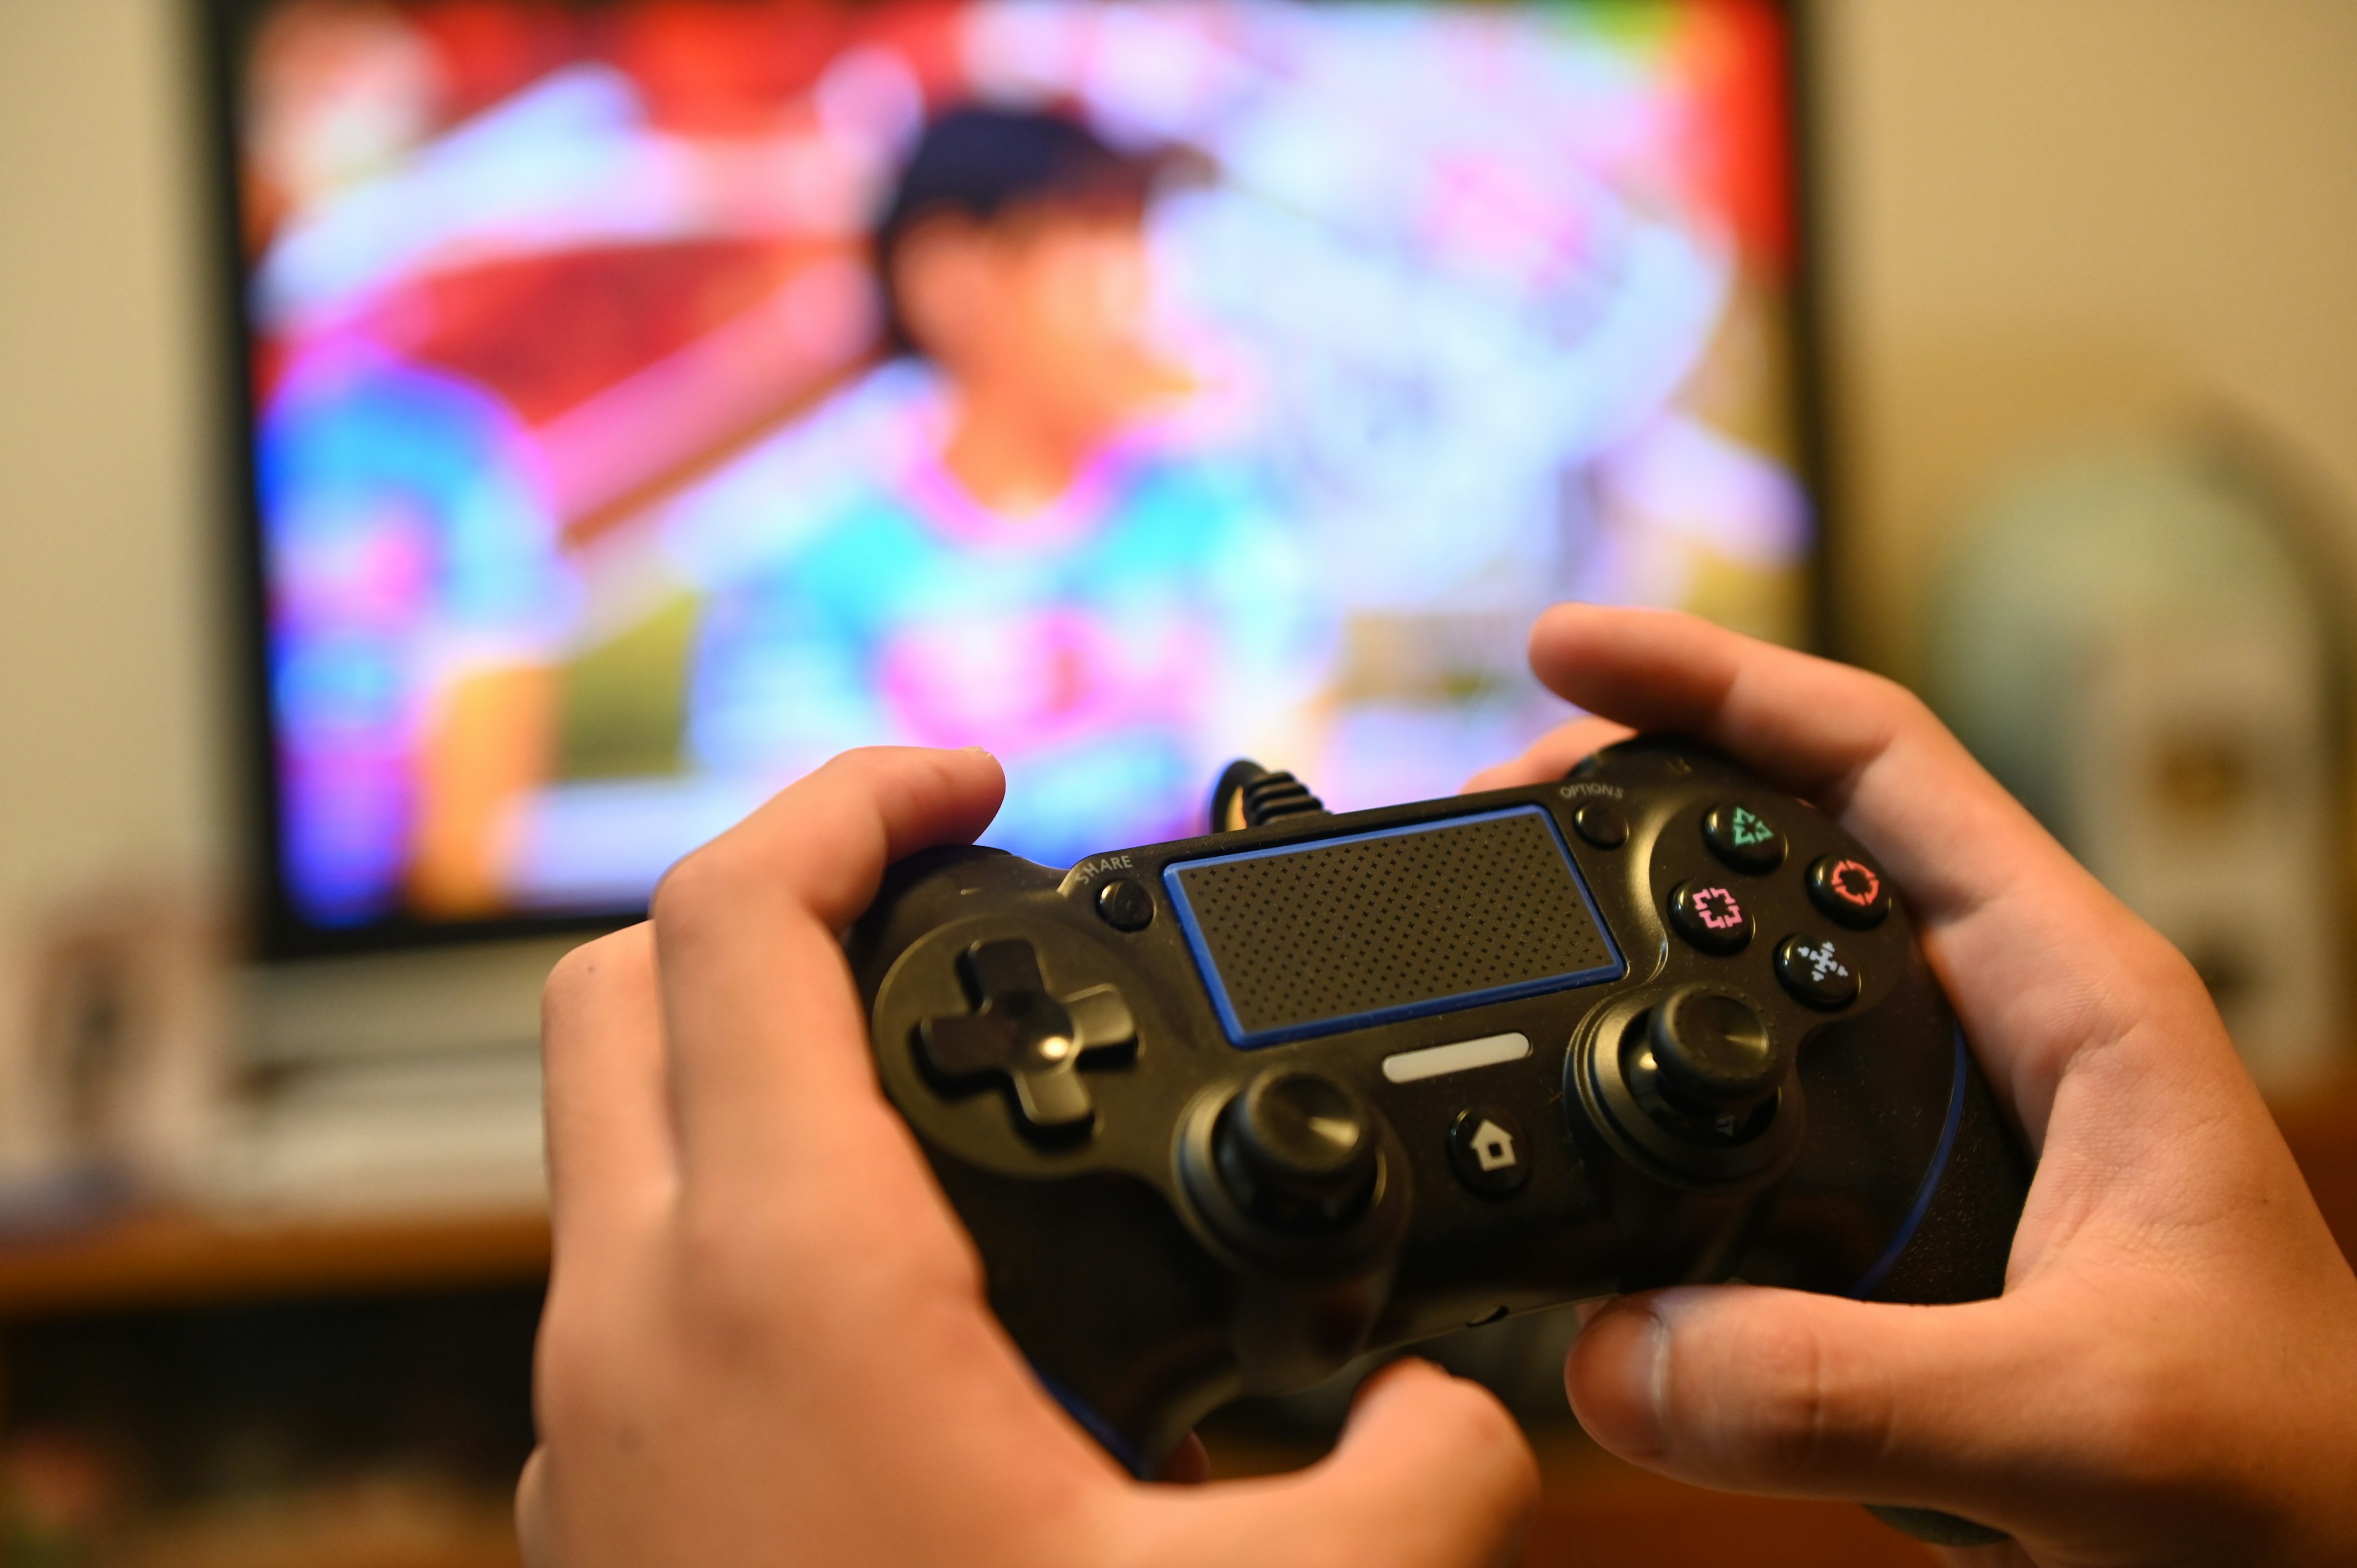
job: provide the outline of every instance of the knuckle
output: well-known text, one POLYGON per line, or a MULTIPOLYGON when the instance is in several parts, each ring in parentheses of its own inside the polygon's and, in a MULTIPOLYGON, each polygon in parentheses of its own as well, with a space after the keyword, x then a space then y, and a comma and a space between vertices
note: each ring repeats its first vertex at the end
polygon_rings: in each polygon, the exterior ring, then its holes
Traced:
POLYGON ((1416 1424, 1437 1450, 1451 1455, 1469 1475, 1480 1477, 1499 1490, 1501 1503, 1537 1486, 1535 1462, 1520 1427, 1498 1398, 1478 1383, 1446 1374, 1426 1374, 1432 1378, 1430 1389, 1421 1391, 1416 1410, 1416 1424))
POLYGON ((1860 671, 1859 675, 1863 691, 1889 712, 1892 716, 1926 724, 1936 724, 1937 720, 1928 703, 1917 693, 1896 680, 1878 672, 1860 671))
POLYGON ((566 951, 553 966, 544 983, 542 999, 544 1021, 570 1016, 595 995, 616 963, 624 956, 626 933, 617 932, 586 942, 566 951))
POLYGON ((585 1307, 579 1296, 553 1283, 536 1336, 533 1396, 535 1415, 544 1436, 553 1443, 596 1427, 615 1401, 610 1384, 621 1359, 612 1356, 601 1318, 585 1307))
POLYGON ((981 1302, 985 1276, 978 1251, 960 1229, 897 1206, 819 1209, 779 1197, 707 1192, 684 1205, 673 1232, 678 1259, 673 1278, 683 1316, 695 1324, 700 1339, 722 1355, 742 1354, 762 1342, 791 1343, 808 1335, 895 1318, 909 1324, 912 1305, 981 1302), (828 1283, 823 1293, 791 1285, 822 1277, 828 1283))
POLYGON ((1434 1418, 1446 1423, 1452 1446, 1465 1453, 1493 1458, 1520 1448, 1519 1430, 1501 1402, 1479 1385, 1455 1378, 1444 1386, 1447 1399, 1436 1402, 1434 1418))
POLYGON ((1469 1456, 1495 1490, 1497 1506, 1517 1509, 1534 1504, 1541 1485, 1536 1461, 1519 1426, 1498 1400, 1477 1387, 1466 1384, 1464 1396, 1453 1402, 1455 1412, 1450 1433, 1452 1449, 1469 1456))
POLYGON ((1920 736, 1944 731, 1944 726, 1923 698, 1896 681, 1878 673, 1857 671, 1857 704, 1861 711, 1871 715, 1876 726, 1889 736, 1920 736))
POLYGON ((689 1202, 681 1215, 676 1231, 677 1266, 674 1277, 683 1309, 708 1342, 719 1347, 737 1347, 777 1333, 803 1296, 781 1288, 782 1283, 814 1275, 810 1264, 834 1252, 824 1241, 796 1232, 809 1228, 770 1205, 708 1200, 689 1202))
POLYGON ((1870 1390, 1840 1374, 1819 1333, 1805 1326, 1781 1325, 1757 1332, 1744 1348, 1757 1397, 1750 1421, 1732 1424, 1731 1459, 1744 1474, 1765 1478, 1814 1469, 1838 1457, 1846 1459, 1860 1449, 1879 1450, 1888 1430, 1870 1390))
POLYGON ((725 838, 703 845, 677 861, 660 879, 650 900, 650 918, 659 932, 672 935, 687 934, 710 924, 741 903, 751 886, 740 855, 734 854, 725 838))
POLYGON ((744 1220, 722 1216, 696 1204, 679 1225, 679 1286, 697 1318, 730 1318, 742 1311, 752 1294, 752 1279, 759 1271, 748 1255, 757 1252, 744 1220))

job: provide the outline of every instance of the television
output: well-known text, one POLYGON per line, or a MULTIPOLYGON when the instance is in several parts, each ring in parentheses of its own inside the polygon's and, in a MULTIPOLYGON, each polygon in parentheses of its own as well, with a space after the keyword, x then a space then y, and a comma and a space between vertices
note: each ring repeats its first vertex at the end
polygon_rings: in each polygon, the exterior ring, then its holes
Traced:
POLYGON ((673 860, 839 749, 875 742, 989 747, 1006 767, 1007 803, 984 840, 1049 864, 1201 831, 1208 789, 1233 756, 1298 772, 1337 810, 1446 793, 1565 715, 1523 667, 1528 622, 1557 598, 1679 607, 1775 639, 1811 640, 1820 562, 1790 8, 1766 0, 211 0, 228 228, 263 947, 287 957, 628 918, 673 860))

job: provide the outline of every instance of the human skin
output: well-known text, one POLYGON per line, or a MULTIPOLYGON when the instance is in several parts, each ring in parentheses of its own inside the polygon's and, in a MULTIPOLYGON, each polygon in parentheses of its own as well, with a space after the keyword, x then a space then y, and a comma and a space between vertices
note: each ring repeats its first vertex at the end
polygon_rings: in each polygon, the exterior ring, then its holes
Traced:
POLYGON ((537 1356, 534 1400, 541 1440, 519 1488, 519 1531, 533 1568, 951 1563, 1147 1568, 1210 1563, 1469 1568, 1508 1559, 1536 1495, 1536 1466, 1510 1417, 1487 1391, 1413 1361, 1372 1380, 1334 1454, 1295 1476, 1193 1486, 1143 1484, 1125 1476, 1042 1391, 987 1307, 977 1254, 875 1079, 862 1010, 837 936, 871 899, 887 864, 924 845, 971 839, 998 807, 1003 779, 985 753, 877 749, 842 756, 679 865, 656 891, 651 921, 576 950, 550 978, 543 1014, 554 1252, 537 1356))
MULTIPOLYGON (((520 1529, 533 1568, 761 1563, 1477 1564, 1511 1553, 1537 1486, 1529 1450, 1489 1396, 1415 1361, 1373 1380, 1335 1455, 1294 1477, 1183 1488, 1129 1481, 1042 1395, 985 1306, 975 1254, 873 1077, 861 1011, 836 936, 871 898, 883 865, 921 845, 971 837, 997 806, 998 771, 981 753, 866 751, 841 757, 683 863, 658 891, 651 921, 578 950, 551 978, 544 1016, 555 1252, 534 1391, 542 1440, 519 1491, 520 1529)), ((1663 614, 1558 608, 1538 625, 1533 662, 1551 685, 1599 714, 1709 740, 1840 817, 1900 887, 1996 1092, 2040 1161, 2001 1300, 1956 1307, 1888 1306, 1734 1286, 1660 1292, 1612 1305, 1589 1320, 1566 1372, 1573 1405, 1598 1440, 1638 1464, 1711 1487, 1932 1507, 1998 1525, 2023 1544, 1954 1558, 2077 1565, 2357 1562, 2357 1288, 2190 969, 2050 842, 1911 697, 1882 681, 1663 614)), ((1559 731, 1481 786, 1549 779, 1620 731, 1592 719, 1559 731)))
MULTIPOLYGON (((1623 725, 1699 736, 1827 811, 1878 856, 1913 912, 1925 951, 2037 1169, 1998 1300, 1939 1308, 1892 1306, 1738 1286, 1668 1289, 1619 1301, 1589 1318, 1566 1366, 1567 1391, 1586 1430, 1629 1461, 1706 1487, 1935 1508, 2005 1529, 2018 1544, 1949 1553, 1956 1563, 2035 1563, 2048 1567, 2357 1563, 2357 1284, 2191 966, 2067 855, 1910 693, 1882 680, 1663 613, 1559 607, 1540 619, 1530 645, 1534 670, 1558 693, 1623 725)), ((1566 725, 1473 786, 1500 788, 1553 778, 1621 730, 1592 718, 1566 725)))

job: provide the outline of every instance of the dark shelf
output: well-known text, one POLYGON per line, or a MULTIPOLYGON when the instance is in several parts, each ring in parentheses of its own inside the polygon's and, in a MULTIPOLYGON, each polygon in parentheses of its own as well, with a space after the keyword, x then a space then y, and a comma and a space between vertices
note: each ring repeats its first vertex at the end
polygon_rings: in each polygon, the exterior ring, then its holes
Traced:
POLYGON ((551 1248, 546 1215, 536 1208, 472 1213, 244 1219, 172 1211, 144 1212, 68 1235, 0 1244, 0 1317, 19 1318, 188 1305, 384 1292, 418 1292, 527 1283, 544 1277, 551 1248))

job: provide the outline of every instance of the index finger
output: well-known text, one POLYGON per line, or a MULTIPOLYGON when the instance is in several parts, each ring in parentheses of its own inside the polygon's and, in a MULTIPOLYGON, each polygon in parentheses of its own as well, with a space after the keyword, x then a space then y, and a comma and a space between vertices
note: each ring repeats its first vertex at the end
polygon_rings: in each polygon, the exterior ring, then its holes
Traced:
POLYGON ((546 1155, 557 1267, 568 1268, 578 1254, 602 1252, 610 1240, 640 1233, 659 1219, 673 1190, 675 1173, 653 947, 648 929, 641 923, 575 948, 554 967, 543 991, 543 1057, 546 1155))
POLYGON ((995 814, 1004 786, 996 762, 985 753, 876 747, 845 753, 789 788, 673 868, 654 894, 652 914, 683 1174, 690 1191, 715 1174, 741 1176, 773 1192, 780 1179, 801 1172, 838 1188, 877 1175, 877 1154, 891 1130, 866 1048, 866 1023, 838 936, 871 902, 887 865, 929 844, 970 841, 995 814))
POLYGON ((1561 605, 1543 614, 1530 640, 1533 669, 1550 688, 1583 707, 1641 731, 1683 733, 1710 743, 1842 820, 1907 887, 1915 911, 1930 924, 1964 914, 1990 893, 1984 861, 1957 855, 1954 847, 1969 842, 2044 860, 2066 856, 1912 694, 1879 676, 1751 639, 1674 612, 1561 605))
POLYGON ((1589 754, 1631 736, 1628 726, 1588 714, 1570 720, 1545 733, 1516 758, 1477 772, 1464 784, 1464 793, 1514 788, 1560 779, 1589 754))
POLYGON ((2079 1052, 2127 1033, 2149 1001, 2156 976, 2183 966, 2170 949, 2105 891, 1990 777, 1918 699, 1892 682, 1668 612, 1561 605, 1544 615, 1532 634, 1532 667, 1553 690, 1591 711, 1644 730, 1681 732, 1716 746, 1833 814, 1881 860, 1919 918, 1926 952, 1997 1087, 2038 1142, 2060 1071, 2079 1052))

